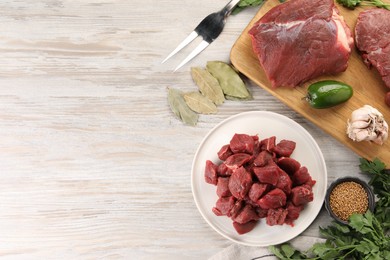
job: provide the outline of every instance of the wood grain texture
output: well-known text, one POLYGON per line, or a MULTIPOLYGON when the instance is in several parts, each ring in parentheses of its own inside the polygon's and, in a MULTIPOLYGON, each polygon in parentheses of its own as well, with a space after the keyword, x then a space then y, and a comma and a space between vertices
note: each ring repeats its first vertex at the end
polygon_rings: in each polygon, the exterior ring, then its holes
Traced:
MULTIPOLYGON (((160 64, 163 59, 194 27, 205 15, 222 7, 227 1, 215 1, 89 0, 79 1, 65 0, 19 1, 4 0, 0 2, 0 253, 2 259, 206 259, 230 245, 230 242, 213 231, 202 218, 193 201, 190 178, 191 165, 196 149, 206 134, 217 124, 228 117, 241 112, 256 110, 272 111, 292 118, 311 133, 321 148, 327 164, 329 182, 346 175, 358 176, 358 156, 339 142, 250 80, 245 80, 255 99, 246 102, 226 101, 215 115, 201 115, 197 127, 184 126, 170 111, 167 101, 167 86, 188 90, 196 90, 189 71, 190 66, 204 66, 208 60, 220 60, 228 62, 230 50, 241 33, 257 12, 258 8, 248 9, 236 16, 230 17, 221 36, 198 57, 176 73, 171 72, 197 43, 191 45, 165 64, 160 64)), ((305 231, 304 235, 319 236, 318 227, 331 221, 323 209, 315 222, 305 231)))
MULTIPOLYGON (((375 69, 367 69, 355 47, 352 51, 348 67, 346 71, 337 75, 333 76, 326 75, 312 80, 296 88, 273 88, 252 49, 252 44, 248 32, 255 22, 259 20, 265 13, 273 7, 279 4, 279 0, 271 0, 266 2, 262 9, 257 13, 234 45, 231 52, 231 58, 232 62, 238 70, 290 107, 318 126, 361 156, 370 159, 379 158, 387 164, 390 164, 390 142, 386 142, 382 145, 366 142, 354 142, 346 135, 347 122, 353 111, 367 104, 377 108, 384 116, 388 123, 390 119, 390 110, 384 101, 384 97, 388 90, 384 83, 375 69), (314 82, 326 79, 332 79, 341 81, 346 83, 353 87, 354 91, 353 97, 345 103, 334 108, 318 110, 319 109, 313 109, 302 99, 305 95, 308 85, 314 82)), ((342 7, 338 7, 347 24, 353 32, 359 12, 365 9, 360 7, 352 11, 342 7)))

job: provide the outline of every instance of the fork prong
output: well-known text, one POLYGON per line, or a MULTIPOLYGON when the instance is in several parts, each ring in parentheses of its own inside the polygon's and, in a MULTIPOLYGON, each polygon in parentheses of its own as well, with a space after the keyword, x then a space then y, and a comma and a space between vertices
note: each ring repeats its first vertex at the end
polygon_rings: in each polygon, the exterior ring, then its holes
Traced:
POLYGON ((186 57, 177 67, 176 67, 174 71, 176 71, 184 65, 189 61, 192 59, 205 49, 210 43, 204 40, 186 57))
POLYGON ((161 62, 164 63, 166 61, 178 52, 195 39, 198 35, 198 33, 194 31, 188 35, 171 53, 161 62))

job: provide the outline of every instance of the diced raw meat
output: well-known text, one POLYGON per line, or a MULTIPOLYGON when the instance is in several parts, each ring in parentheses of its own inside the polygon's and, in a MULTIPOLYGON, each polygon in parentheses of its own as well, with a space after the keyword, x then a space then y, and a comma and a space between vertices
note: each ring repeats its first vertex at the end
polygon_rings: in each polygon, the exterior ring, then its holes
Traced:
POLYGON ((233 137, 230 142, 230 149, 231 149, 233 153, 244 153, 253 154, 254 149, 254 145, 255 141, 254 141, 253 137, 246 134, 238 134, 236 133, 233 137))
POLYGON ((227 216, 233 219, 234 218, 238 215, 242 208, 243 208, 244 204, 243 200, 236 200, 233 206, 227 214, 227 216))
POLYGON ((255 141, 253 149, 253 157, 256 158, 256 157, 260 152, 261 150, 259 137, 256 135, 257 136, 252 136, 254 141, 255 141))
POLYGON ((292 202, 288 202, 287 205, 286 209, 288 213, 286 217, 285 223, 293 226, 294 224, 294 220, 298 219, 299 216, 301 211, 304 209, 304 206, 295 206, 292 202))
POLYGON ((357 48, 361 51, 363 60, 369 68, 375 67, 381 76, 386 86, 390 88, 390 11, 380 8, 374 8, 360 12, 357 21, 355 28, 355 39, 357 48))
POLYGON ((311 177, 308 171, 307 167, 303 166, 304 167, 300 167, 292 176, 292 180, 295 186, 301 185, 311 180, 311 177))
POLYGON ((269 11, 258 21, 253 26, 249 31, 252 42, 253 49, 257 56, 267 76, 273 87, 285 86, 295 87, 311 79, 327 74, 336 74, 345 71, 348 65, 348 61, 353 45, 353 39, 349 28, 332 0, 290 0, 273 8, 269 11))
POLYGON ((227 197, 232 195, 228 187, 229 179, 229 177, 226 178, 220 177, 219 176, 217 184, 217 188, 216 192, 219 197, 227 197))
POLYGON ((257 207, 256 210, 259 217, 260 218, 264 218, 266 217, 268 213, 268 209, 262 209, 261 207, 257 207))
POLYGON ((273 152, 275 152, 278 156, 279 157, 290 157, 294 150, 295 150, 296 144, 294 141, 286 140, 282 140, 273 148, 273 152))
POLYGON ((229 189, 233 196, 237 198, 238 199, 244 199, 244 198, 248 192, 252 184, 252 178, 250 173, 246 171, 245 167, 241 167, 235 170, 234 170, 229 180, 229 184, 228 185, 229 189))
POLYGON ((233 154, 232 149, 231 151, 230 146, 231 145, 227 144, 223 146, 222 146, 220 150, 219 150, 217 154, 219 159, 224 161, 230 156, 233 154))
POLYGON ((222 163, 218 165, 217 171, 217 175, 223 177, 231 176, 232 172, 232 170, 227 167, 225 163, 222 163))
POLYGON ((223 216, 224 214, 223 215, 217 207, 213 207, 212 210, 213 213, 217 216, 223 216))
POLYGON ((244 224, 240 224, 236 222, 233 222, 233 226, 237 232, 237 233, 241 235, 250 232, 256 226, 257 222, 258 221, 250 221, 244 224))
POLYGON ((217 216, 225 216, 231 218, 234 227, 240 235, 253 229, 259 219, 266 218, 267 225, 277 225, 288 224, 293 226, 305 204, 313 200, 312 186, 317 182, 311 178, 306 167, 294 159, 287 156, 295 150, 295 141, 282 140, 277 145, 275 136, 261 140, 257 135, 237 135, 231 141, 238 146, 245 147, 235 153, 231 149, 231 144, 225 145, 218 151, 218 156, 223 159, 218 165, 207 159, 204 175, 206 182, 216 186, 216 193, 219 198, 211 211, 217 216), (251 139, 254 143, 253 153, 250 155, 247 143, 251 144, 251 139), (293 176, 297 182, 293 185, 292 180, 293 176))
POLYGON ((292 185, 292 181, 287 173, 285 173, 282 169, 278 168, 279 176, 277 184, 275 186, 285 192, 287 195, 291 193, 292 185))
POLYGON ((258 220, 259 218, 256 212, 252 206, 248 204, 247 204, 233 220, 238 223, 243 224, 253 220, 258 220))
POLYGON ((306 182, 306 183, 301 186, 304 186, 311 190, 314 185, 315 185, 316 181, 311 178, 306 182))
POLYGON ((253 202, 257 202, 262 195, 269 189, 269 185, 262 183, 253 183, 248 193, 249 199, 253 201, 253 202))
POLYGON ((213 211, 215 215, 220 216, 224 215, 228 215, 233 208, 236 202, 234 197, 232 196, 228 197, 222 197, 217 200, 216 205, 212 210, 213 211))
MULTIPOLYGON (((254 208, 258 207, 257 200, 256 202, 251 200, 248 195, 247 195, 244 200, 246 206, 248 204, 253 206, 254 208)), ((249 192, 248 193, 249 195, 249 192)))
POLYGON ((259 167, 255 167, 253 168, 253 172, 256 176, 258 180, 262 183, 266 183, 271 184, 275 186, 278 182, 279 178, 279 167, 275 165, 268 165, 270 166, 259 167))
POLYGON ((205 175, 205 181, 210 184, 217 185, 217 177, 218 179, 217 172, 218 166, 211 161, 209 160, 207 160, 206 163, 205 172, 204 177, 205 175))
POLYGON ((286 217, 288 213, 286 209, 280 208, 276 209, 269 209, 268 212, 266 219, 266 223, 271 226, 278 225, 283 225, 285 222, 286 217))
POLYGON ((272 152, 272 151, 276 144, 276 138, 275 136, 271 136, 271 137, 261 140, 260 145, 262 150, 266 150, 267 151, 272 152))
POLYGON ((295 173, 301 166, 301 165, 299 162, 292 158, 288 157, 282 157, 277 160, 277 165, 289 175, 291 175, 295 173))
POLYGON ((258 205, 263 209, 273 209, 281 207, 285 205, 286 203, 286 199, 287 199, 286 195, 281 189, 277 188, 275 188, 266 194, 259 200, 258 201, 258 205))
POLYGON ((291 192, 291 200, 294 205, 298 206, 307 204, 309 202, 313 201, 314 195, 313 197, 313 192, 307 188, 303 186, 296 186, 298 187, 294 187, 291 192))
POLYGON ((248 154, 244 153, 236 153, 227 158, 225 162, 224 162, 225 164, 228 168, 233 170, 239 168, 248 162, 252 159, 252 156, 248 154))
POLYGON ((271 163, 274 163, 273 158, 273 154, 266 150, 262 151, 256 156, 256 157, 253 162, 253 165, 259 167, 265 166, 271 163))

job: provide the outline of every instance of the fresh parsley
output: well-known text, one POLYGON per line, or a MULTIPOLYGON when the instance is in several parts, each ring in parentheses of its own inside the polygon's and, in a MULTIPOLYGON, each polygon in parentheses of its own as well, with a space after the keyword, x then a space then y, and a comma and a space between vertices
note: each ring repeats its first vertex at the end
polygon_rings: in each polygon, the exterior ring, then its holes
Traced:
POLYGON ((369 183, 372 187, 375 194, 377 198, 375 210, 374 212, 375 216, 382 225, 386 232, 388 232, 390 228, 390 170, 386 169, 386 165, 377 158, 371 161, 361 158, 359 167, 362 172, 370 177, 369 183))
POLYGON ((368 259, 372 260, 381 259, 390 259, 390 238, 389 234, 390 226, 390 170, 386 170, 386 165, 378 159, 371 161, 361 158, 359 167, 362 172, 370 176, 369 184, 373 187, 373 190, 377 197, 376 207, 374 212, 367 211, 364 215, 360 214, 354 214, 350 217, 348 225, 340 224, 336 222, 332 222, 332 224, 325 228, 320 227, 320 234, 327 240, 323 243, 316 243, 307 252, 302 252, 294 248, 287 243, 277 246, 271 246, 270 249, 279 259, 364 259, 368 259))
MULTIPOLYGON (((241 0, 238 4, 234 9, 232 12, 233 15, 238 13, 240 12, 244 9, 248 7, 253 7, 260 6, 266 1, 264 0, 241 0)), ((285 2, 285 0, 279 0, 280 4, 281 3, 285 2)))
POLYGON ((266 0, 241 0, 238 4, 234 9, 232 13, 233 15, 238 13, 242 11, 244 9, 248 7, 252 7, 261 6, 264 2, 266 0))
POLYGON ((386 8, 384 9, 390 10, 390 4, 387 4, 383 2, 380 0, 337 0, 338 3, 348 8, 353 9, 358 6, 361 5, 366 5, 373 6, 381 8, 386 8))

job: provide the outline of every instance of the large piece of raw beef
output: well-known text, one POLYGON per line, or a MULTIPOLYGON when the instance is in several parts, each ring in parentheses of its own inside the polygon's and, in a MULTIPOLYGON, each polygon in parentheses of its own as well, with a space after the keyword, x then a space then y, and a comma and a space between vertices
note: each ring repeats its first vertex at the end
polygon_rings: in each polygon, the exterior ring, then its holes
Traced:
POLYGON ((257 55, 260 62, 265 72, 273 87, 286 86, 294 87, 319 76, 329 74, 336 74, 345 71, 348 65, 348 61, 353 43, 353 39, 349 28, 345 23, 343 17, 339 15, 339 11, 335 5, 333 0, 291 0, 273 8, 269 11, 258 21, 254 25, 249 31, 252 41, 253 50, 257 55))
POLYGON ((369 67, 373 66, 377 69, 387 87, 390 87, 390 11, 383 9, 370 9, 360 13, 357 22, 355 29, 355 39, 357 48, 361 51, 362 57, 364 61, 369 67))

